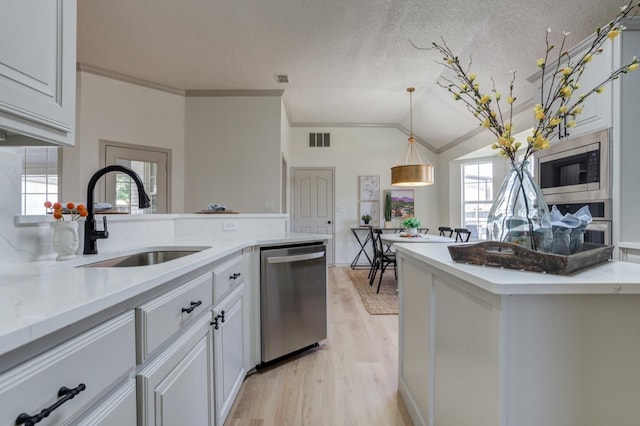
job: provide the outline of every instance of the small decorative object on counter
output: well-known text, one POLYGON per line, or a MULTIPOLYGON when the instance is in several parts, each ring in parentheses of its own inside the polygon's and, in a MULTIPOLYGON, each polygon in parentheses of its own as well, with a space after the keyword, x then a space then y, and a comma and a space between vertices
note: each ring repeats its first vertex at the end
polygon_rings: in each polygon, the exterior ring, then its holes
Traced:
POLYGON ((421 226, 421 224, 420 220, 414 217, 412 217, 404 220, 401 224, 403 228, 405 228, 407 234, 411 236, 417 236, 417 228, 421 226))
POLYGON ((79 247, 78 225, 78 221, 57 221, 52 223, 53 231, 53 248, 57 255, 56 260, 66 260, 74 257, 79 247))
POLYGON ((569 213, 563 215, 554 204, 551 210, 550 216, 553 233, 553 240, 552 253, 557 254, 573 254, 581 251, 584 243, 584 234, 586 226, 592 222, 592 217, 588 205, 583 206, 573 214, 569 213))
POLYGON ((370 221, 372 220, 372 216, 368 214, 363 214, 365 215, 362 215, 361 219, 364 223, 365 225, 369 225, 370 221))
POLYGON ((53 203, 46 201, 44 205, 48 213, 52 213, 56 221, 52 223, 53 233, 53 248, 57 255, 57 260, 62 260, 69 259, 74 257, 79 247, 78 224, 79 219, 87 216, 87 210, 83 204, 76 205, 70 202, 63 206, 60 202, 53 203), (65 215, 70 219, 65 221, 65 215))
POLYGON ((551 251, 552 238, 548 207, 541 192, 539 187, 529 172, 527 162, 521 163, 512 163, 512 168, 503 182, 491 207, 487 219, 487 239, 490 240, 514 243, 533 250, 551 251))
POLYGON ((224 205, 222 204, 213 203, 209 203, 208 206, 208 210, 211 211, 225 211, 226 209, 224 205))

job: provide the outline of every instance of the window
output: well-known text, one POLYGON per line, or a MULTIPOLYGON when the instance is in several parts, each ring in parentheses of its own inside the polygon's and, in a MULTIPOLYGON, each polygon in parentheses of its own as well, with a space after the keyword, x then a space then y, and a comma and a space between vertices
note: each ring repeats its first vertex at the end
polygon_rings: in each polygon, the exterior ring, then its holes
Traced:
POLYGON ((157 147, 143 146, 107 141, 100 141, 103 165, 116 164, 130 168, 140 177, 151 202, 150 208, 144 210, 138 208, 138 194, 137 187, 128 174, 122 173, 113 173, 108 175, 105 182, 106 194, 105 201, 112 204, 119 211, 125 211, 133 214, 146 213, 167 213, 169 209, 169 184, 171 151, 157 147))
POLYGON ((473 238, 486 239, 487 217, 493 201, 493 174, 491 162, 482 162, 484 163, 462 164, 462 189, 463 211, 462 219, 463 227, 469 229, 473 238))
POLYGON ((22 195, 21 204, 21 211, 23 215, 40 215, 45 214, 44 202, 48 200, 54 202, 59 200, 59 169, 61 148, 57 147, 21 147, 23 159, 21 190, 22 195))

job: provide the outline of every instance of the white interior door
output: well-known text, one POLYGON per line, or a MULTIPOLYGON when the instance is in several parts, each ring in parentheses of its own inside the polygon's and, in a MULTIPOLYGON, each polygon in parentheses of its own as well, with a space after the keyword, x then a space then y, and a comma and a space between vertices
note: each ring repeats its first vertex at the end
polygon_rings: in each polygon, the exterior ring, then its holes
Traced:
MULTIPOLYGON (((292 215, 292 231, 315 234, 329 234, 333 236, 334 232, 334 168, 293 168, 292 215)), ((334 264, 334 245, 335 237, 327 242, 327 260, 329 264, 334 264)))

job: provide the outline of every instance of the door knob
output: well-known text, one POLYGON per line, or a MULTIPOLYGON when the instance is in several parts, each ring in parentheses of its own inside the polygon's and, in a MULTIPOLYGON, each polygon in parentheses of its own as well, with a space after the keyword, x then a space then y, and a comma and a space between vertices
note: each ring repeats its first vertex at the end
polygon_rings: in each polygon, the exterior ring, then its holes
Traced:
POLYGON ((327 221, 327 224, 331 224, 332 223, 329 219, 329 221, 327 221))

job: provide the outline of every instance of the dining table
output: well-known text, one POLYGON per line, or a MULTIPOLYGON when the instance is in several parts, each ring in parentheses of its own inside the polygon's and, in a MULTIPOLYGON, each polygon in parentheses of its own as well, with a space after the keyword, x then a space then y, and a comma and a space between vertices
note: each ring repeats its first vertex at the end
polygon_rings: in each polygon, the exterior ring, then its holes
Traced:
POLYGON ((400 233, 384 233, 379 236, 385 245, 390 245, 394 243, 455 243, 455 239, 447 237, 437 235, 419 234, 415 236, 411 236, 400 233))

